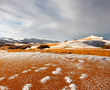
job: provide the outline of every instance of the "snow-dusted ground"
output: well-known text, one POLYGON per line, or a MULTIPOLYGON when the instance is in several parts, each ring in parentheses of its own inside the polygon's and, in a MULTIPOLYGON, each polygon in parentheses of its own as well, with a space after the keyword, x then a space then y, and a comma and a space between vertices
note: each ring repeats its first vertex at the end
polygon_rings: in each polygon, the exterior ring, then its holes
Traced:
POLYGON ((110 90, 107 88, 110 88, 109 81, 110 83, 110 72, 109 74, 110 69, 109 64, 110 66, 110 57, 98 56, 88 55, 68 54, 61 54, 47 53, 33 52, 35 53, 26 52, 12 53, 4 52, 0 52, 0 90, 7 90, 11 88, 13 90, 17 90, 15 89, 22 90, 31 90, 29 89, 36 90, 54 90, 53 88, 57 88, 55 90, 94 90, 98 87, 98 89, 103 90, 110 90), (86 89, 81 89, 81 88, 85 88, 86 89), (37 62, 40 61, 42 62, 37 62))
POLYGON ((92 60, 90 59, 95 60, 110 60, 110 57, 104 56, 100 56, 90 55, 86 55, 72 54, 62 54, 48 53, 33 52, 15 52, 17 53, 13 52, 15 53, 10 52, 12 53, 4 52, 5 53, 0 52, 0 59, 11 59, 9 60, 16 58, 18 58, 20 60, 21 58, 21 60, 29 57, 30 58, 31 56, 31 59, 39 58, 42 59, 49 58, 47 57, 58 59, 56 58, 67 59, 75 59, 73 58, 81 59, 85 59, 92 60))

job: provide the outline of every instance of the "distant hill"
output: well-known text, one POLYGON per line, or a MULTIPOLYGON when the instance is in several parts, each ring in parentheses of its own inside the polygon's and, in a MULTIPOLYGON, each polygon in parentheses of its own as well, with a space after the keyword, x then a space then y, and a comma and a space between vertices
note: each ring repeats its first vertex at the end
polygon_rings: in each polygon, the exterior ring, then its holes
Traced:
POLYGON ((75 35, 71 37, 71 40, 76 40, 81 39, 85 37, 91 36, 92 35, 102 37, 106 40, 110 40, 110 33, 81 33, 77 34, 72 34, 75 35))
POLYGON ((15 40, 11 38, 0 38, 0 45, 5 44, 19 43, 27 44, 32 43, 41 43, 39 44, 48 43, 55 43, 59 41, 46 40, 44 39, 34 39, 36 38, 26 39, 27 38, 20 40, 15 40))
POLYGON ((17 42, 28 44, 29 43, 42 43, 40 44, 47 43, 55 43, 59 41, 55 41, 43 39, 38 39, 32 38, 30 39, 24 39, 17 42))

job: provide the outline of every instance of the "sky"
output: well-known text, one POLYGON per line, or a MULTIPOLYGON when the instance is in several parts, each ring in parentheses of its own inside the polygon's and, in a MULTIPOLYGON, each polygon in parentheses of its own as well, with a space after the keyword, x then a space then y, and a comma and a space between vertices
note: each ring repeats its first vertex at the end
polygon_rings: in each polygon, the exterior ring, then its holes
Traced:
POLYGON ((109 34, 110 32, 110 0, 0 0, 0 37, 6 37, 18 39, 29 38, 38 38, 54 40, 69 40, 73 39, 78 36, 88 35, 92 35, 97 33, 100 34, 109 34))

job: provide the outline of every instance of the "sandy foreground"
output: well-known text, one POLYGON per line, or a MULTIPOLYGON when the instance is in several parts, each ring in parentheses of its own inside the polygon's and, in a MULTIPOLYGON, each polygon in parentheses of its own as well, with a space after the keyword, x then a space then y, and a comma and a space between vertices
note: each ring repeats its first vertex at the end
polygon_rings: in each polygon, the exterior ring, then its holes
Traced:
POLYGON ((11 53, 6 52, 2 53, 1 51, 0 56, 0 90, 110 90, 110 57, 96 56, 89 55, 85 55, 65 54, 55 54, 49 53, 31 52, 33 53, 25 52, 18 52, 14 53, 10 52, 11 53))

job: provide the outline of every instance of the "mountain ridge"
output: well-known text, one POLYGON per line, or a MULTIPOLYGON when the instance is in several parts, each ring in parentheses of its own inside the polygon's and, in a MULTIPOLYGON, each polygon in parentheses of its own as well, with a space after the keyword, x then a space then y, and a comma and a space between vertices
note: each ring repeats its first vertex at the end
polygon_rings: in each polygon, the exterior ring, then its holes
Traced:
POLYGON ((26 44, 35 43, 42 43, 40 44, 47 43, 55 43, 60 41, 56 41, 44 39, 30 38, 26 38, 19 40, 18 40, 11 38, 0 38, 0 44, 5 44, 9 43, 7 44, 20 43, 26 44))

